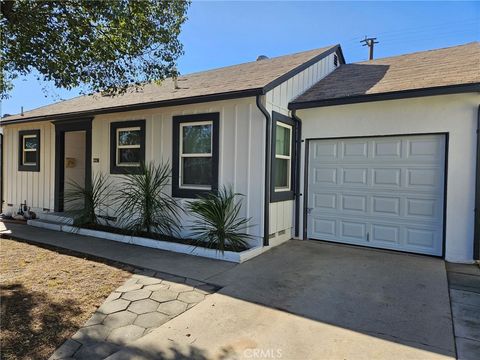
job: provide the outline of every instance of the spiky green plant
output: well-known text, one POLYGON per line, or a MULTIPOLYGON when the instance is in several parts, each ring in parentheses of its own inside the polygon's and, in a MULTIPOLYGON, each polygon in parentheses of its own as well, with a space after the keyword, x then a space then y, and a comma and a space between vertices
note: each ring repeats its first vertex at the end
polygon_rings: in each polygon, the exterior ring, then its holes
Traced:
POLYGON ((150 235, 154 233, 160 233, 168 235, 174 235, 178 234, 180 218, 181 208, 175 200, 164 191, 165 187, 170 184, 171 170, 168 163, 164 163, 157 165, 150 163, 147 165, 143 163, 139 174, 131 174, 123 175, 116 200, 118 205, 117 216, 122 227, 135 233, 145 232, 150 235))
POLYGON ((254 237, 245 232, 251 225, 248 224, 250 218, 239 217, 241 206, 241 200, 236 201, 236 197, 244 195, 236 193, 235 194, 231 188, 223 186, 217 193, 211 193, 192 202, 188 205, 188 209, 195 218, 191 227, 192 234, 198 241, 203 243, 207 247, 217 249, 223 253, 227 247, 237 251, 248 247, 248 240, 254 237))
POLYGON ((66 184, 68 185, 64 195, 64 199, 66 207, 66 213, 72 215, 74 219, 74 225, 80 226, 86 224, 96 224, 100 223, 99 218, 102 217, 106 218, 108 214, 109 202, 112 192, 112 185, 108 177, 101 173, 98 173, 94 175, 90 184, 86 186, 74 181, 70 181, 66 184), (78 208, 78 203, 83 204, 83 208, 78 208))

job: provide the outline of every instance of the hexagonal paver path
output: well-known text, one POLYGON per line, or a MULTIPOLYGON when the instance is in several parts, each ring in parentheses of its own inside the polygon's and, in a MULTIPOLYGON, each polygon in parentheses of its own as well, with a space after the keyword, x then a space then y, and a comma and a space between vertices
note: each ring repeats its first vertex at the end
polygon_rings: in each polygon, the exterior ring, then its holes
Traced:
POLYGON ((138 271, 120 287, 110 294, 104 302, 82 328, 56 350, 50 358, 51 360, 68 359, 87 359, 92 360, 103 359, 117 351, 119 347, 139 338, 156 328, 164 324, 174 317, 179 315, 197 304, 210 294, 218 290, 216 286, 194 280, 163 273, 157 273, 147 270, 138 271))

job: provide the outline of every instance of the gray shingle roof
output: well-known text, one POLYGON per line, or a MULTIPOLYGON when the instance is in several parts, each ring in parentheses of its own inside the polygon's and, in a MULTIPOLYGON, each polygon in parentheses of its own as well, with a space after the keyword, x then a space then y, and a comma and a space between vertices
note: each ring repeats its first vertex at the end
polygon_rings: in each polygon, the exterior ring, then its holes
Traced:
POLYGON ((110 97, 97 95, 82 96, 49 105, 25 112, 23 116, 18 114, 7 117, 2 120, 3 124, 13 121, 22 121, 34 118, 43 119, 48 117, 52 119, 59 115, 74 114, 83 114, 119 111, 120 107, 123 111, 141 107, 147 104, 162 106, 184 102, 188 103, 208 101, 212 95, 223 94, 230 97, 253 96, 261 91, 270 84, 296 70, 303 65, 327 54, 336 49, 339 45, 334 45, 308 51, 257 61, 195 73, 179 77, 177 81, 178 86, 176 90, 172 79, 166 79, 161 85, 153 84, 148 84, 138 91, 132 90, 122 95, 110 97))
POLYGON ((348 103, 348 98, 363 98, 368 96, 423 89, 439 88, 449 86, 476 84, 480 84, 480 42, 474 42, 463 45, 421 52, 363 62, 342 65, 329 75, 320 81, 296 99, 290 104, 290 108, 302 108, 336 104, 342 98, 348 103))

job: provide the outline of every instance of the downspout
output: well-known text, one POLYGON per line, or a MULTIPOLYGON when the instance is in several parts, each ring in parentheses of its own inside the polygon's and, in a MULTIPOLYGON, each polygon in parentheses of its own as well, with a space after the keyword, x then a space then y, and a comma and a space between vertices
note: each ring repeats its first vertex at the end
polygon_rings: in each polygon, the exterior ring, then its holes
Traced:
POLYGON ((301 138, 302 122, 300 118, 296 114, 296 110, 292 110, 291 114, 296 124, 296 130, 295 134, 296 140, 295 157, 296 161, 294 189, 295 201, 295 227, 294 231, 295 237, 299 237, 299 233, 300 207, 301 205, 300 198, 302 195, 300 192, 300 183, 301 163, 300 159, 301 151, 301 138))
POLYGON ((256 104, 258 108, 263 114, 265 116, 266 124, 265 149, 265 178, 264 215, 264 224, 263 245, 268 247, 269 243, 269 216, 270 196, 271 174, 271 125, 272 121, 271 116, 261 101, 261 95, 256 95, 256 104))
POLYGON ((479 104, 477 115, 477 128, 476 132, 477 136, 476 166, 476 180, 475 201, 474 224, 474 241, 473 256, 474 260, 480 260, 480 106, 479 104))

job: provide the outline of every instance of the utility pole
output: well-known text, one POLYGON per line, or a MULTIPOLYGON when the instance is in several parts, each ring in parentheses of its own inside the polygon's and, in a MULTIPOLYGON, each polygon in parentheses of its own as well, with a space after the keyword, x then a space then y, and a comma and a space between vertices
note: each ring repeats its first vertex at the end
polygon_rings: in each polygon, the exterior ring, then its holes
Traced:
POLYGON ((364 39, 359 42, 364 43, 362 46, 368 46, 369 48, 369 60, 373 60, 374 46, 376 44, 378 44, 377 38, 368 38, 366 35, 364 39))

